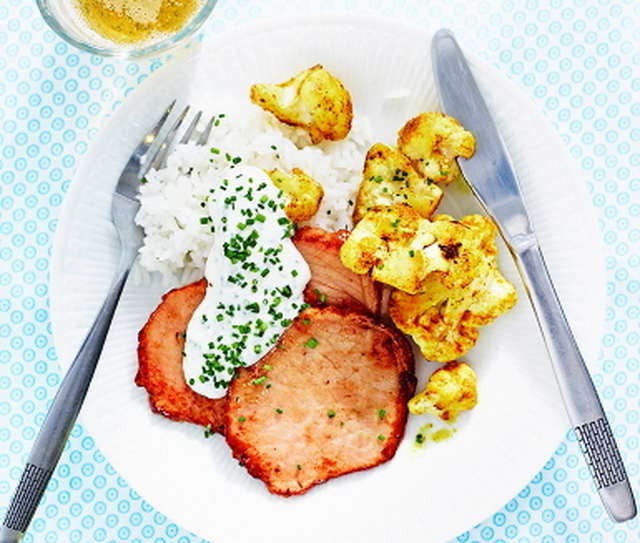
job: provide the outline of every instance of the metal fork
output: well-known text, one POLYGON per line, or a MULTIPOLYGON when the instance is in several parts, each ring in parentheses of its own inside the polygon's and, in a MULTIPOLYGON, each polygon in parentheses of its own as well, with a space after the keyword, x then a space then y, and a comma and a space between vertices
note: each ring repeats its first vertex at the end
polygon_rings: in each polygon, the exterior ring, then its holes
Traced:
MULTIPOLYGON (((120 255, 112 284, 104 302, 73 362, 64 378, 36 439, 0 530, 0 543, 13 543, 21 540, 31 521, 47 485, 58 462, 86 395, 105 342, 119 300, 143 239, 142 229, 135 224, 135 218, 140 206, 137 196, 140 183, 151 168, 158 168, 163 165, 177 133, 189 110, 187 105, 161 141, 157 138, 165 125, 175 105, 175 101, 169 105, 160 118, 138 144, 124 168, 118 181, 113 198, 111 213, 120 240, 120 255)), ((186 130, 180 142, 187 143, 195 133, 202 112, 199 112, 186 130)), ((198 138, 198 145, 206 144, 213 120, 207 125, 198 138)))

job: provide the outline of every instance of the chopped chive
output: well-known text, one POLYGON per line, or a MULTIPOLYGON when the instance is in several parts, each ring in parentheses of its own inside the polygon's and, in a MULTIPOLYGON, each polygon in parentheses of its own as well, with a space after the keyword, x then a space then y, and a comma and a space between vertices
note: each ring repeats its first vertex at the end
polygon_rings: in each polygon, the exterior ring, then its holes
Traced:
POLYGON ((308 339, 303 345, 312 349, 315 349, 319 343, 319 341, 312 337, 308 339))

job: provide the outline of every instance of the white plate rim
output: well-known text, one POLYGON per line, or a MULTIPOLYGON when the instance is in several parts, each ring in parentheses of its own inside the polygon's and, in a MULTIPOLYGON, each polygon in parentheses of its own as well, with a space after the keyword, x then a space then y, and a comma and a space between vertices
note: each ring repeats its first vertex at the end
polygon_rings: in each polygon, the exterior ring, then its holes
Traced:
MULTIPOLYGON (((51 317, 61 365, 64 370, 73 351, 70 344, 64 340, 64 329, 69 321, 69 315, 64 314, 63 293, 60 288, 66 258, 65 249, 71 226, 70 215, 77 205, 82 196, 81 178, 91 171, 90 163, 96 153, 90 149, 79 168, 65 200, 61 214, 52 258, 51 301, 51 317)), ((427 38, 429 34, 423 30, 408 24, 371 17, 352 14, 326 14, 322 16, 313 15, 313 24, 334 25, 367 25, 411 33, 417 37, 427 38)), ((309 24, 310 15, 298 15, 277 18, 236 28, 211 38, 209 45, 236 38, 240 39, 248 33, 268 33, 272 29, 309 24)), ((599 289, 594 295, 593 312, 604 316, 604 270, 597 265, 600 260, 595 214, 585 217, 584 224, 587 233, 594 241, 593 253, 590 257, 590 262, 595 264, 592 283, 599 289)), ((432 530, 436 541, 440 541, 443 537, 450 538, 479 522, 506 501, 503 496, 500 503, 491 503, 463 519, 447 519, 449 526, 432 530)), ((478 68, 486 77, 498 79, 510 92, 518 95, 520 103, 529 102, 538 126, 549 124, 517 86, 506 79, 502 73, 475 55, 470 55, 474 68, 478 68)), ((99 144, 103 136, 116 124, 124 121, 133 104, 142 91, 138 89, 125 100, 109 121, 92 146, 99 144)), ((562 438, 565 416, 561 414, 553 429, 553 439, 549 439, 547 457, 552 454, 562 438)), ((567 162, 570 182, 579 188, 582 183, 579 171, 573 165, 570 156, 562 148, 557 151, 567 162)), ((514 486, 512 495, 518 492, 537 472, 545 462, 539 458, 527 474, 523 474, 514 486)), ((196 531, 204 537, 213 537, 216 533, 202 533, 199 523, 183 518, 178 514, 174 516, 164 507, 163 511, 187 528, 196 531)), ((136 477, 127 472, 126 466, 115 463, 115 467, 124 474, 126 479, 134 481, 133 485, 137 490, 136 477)), ((588 211, 586 192, 582 187, 582 193, 575 196, 583 200, 579 206, 581 210, 588 211)), ((159 71, 141 85, 140 89, 150 88, 154 81, 163 71, 159 71)), ((100 434, 89 418, 81 417, 91 433, 100 434)), ((584 349, 591 355, 586 357, 589 364, 594 357, 594 340, 584 349)), ((552 137, 554 145, 562 142, 549 126, 545 135, 552 137)), ((179 57, 172 62, 179 63, 194 52, 187 52, 184 57, 179 57)), ((149 502, 155 504, 154 496, 145 496, 149 502)), ((585 343, 585 338, 580 338, 581 345, 585 343)), ((593 334, 598 338, 600 329, 593 334)), ((420 532, 424 531, 425 526, 420 526, 420 532)), ((99 438, 97 446, 102 446, 99 438)))

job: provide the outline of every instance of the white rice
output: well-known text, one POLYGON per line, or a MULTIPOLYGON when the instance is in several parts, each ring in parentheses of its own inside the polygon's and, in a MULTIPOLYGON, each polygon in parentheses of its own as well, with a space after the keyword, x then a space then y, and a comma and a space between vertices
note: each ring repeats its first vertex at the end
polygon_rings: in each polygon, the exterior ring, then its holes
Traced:
POLYGON ((367 122, 356 117, 349 138, 338 142, 326 142, 313 146, 309 145, 307 136, 302 130, 284 125, 267 113, 255 107, 219 116, 219 124, 213 128, 208 145, 199 148, 195 144, 179 145, 169 157, 165 169, 149 172, 140 191, 141 208, 136 221, 145 231, 144 244, 140 251, 139 266, 136 271, 137 281, 144 281, 148 274, 160 273, 166 285, 177 286, 202 277, 213 239, 210 225, 200 222, 207 215, 203 203, 212 188, 218 185, 222 172, 228 167, 230 159, 240 158, 241 164, 255 166, 266 170, 277 168, 288 171, 295 167, 299 168, 323 185, 325 194, 319 211, 308 224, 332 231, 352 227, 351 218, 352 208, 361 178, 365 154, 370 145, 367 122))

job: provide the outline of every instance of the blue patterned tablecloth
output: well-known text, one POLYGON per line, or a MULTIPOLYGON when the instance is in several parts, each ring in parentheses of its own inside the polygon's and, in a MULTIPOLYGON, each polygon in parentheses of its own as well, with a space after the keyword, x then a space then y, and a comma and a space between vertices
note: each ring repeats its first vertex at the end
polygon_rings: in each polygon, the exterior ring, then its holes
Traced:
MULTIPOLYGON (((598 364, 593 376, 623 454, 634 491, 640 488, 639 404, 640 242, 640 3, 635 0, 321 0, 221 0, 205 27, 205 36, 255 20, 301 11, 337 11, 364 12, 409 22, 432 31, 444 25, 454 30, 464 46, 487 59, 521 87, 551 120, 581 170, 598 218, 607 274, 607 311, 598 364)), ((143 79, 163 64, 163 60, 115 61, 80 53, 62 41, 44 24, 32 0, 2 0, 0 9, 0 512, 3 516, 31 444, 61 379, 49 319, 49 278, 52 244, 61 207, 76 166, 105 120, 143 79)), ((78 423, 25 541, 50 542, 150 541, 183 543, 201 541, 152 508, 116 473, 86 430, 78 423)), ((574 437, 570 432, 537 476, 498 512, 454 541, 640 543, 639 519, 620 525, 611 523, 598 498, 574 437)), ((546 172, 541 164, 541 182, 553 182, 553 172, 546 172)))

